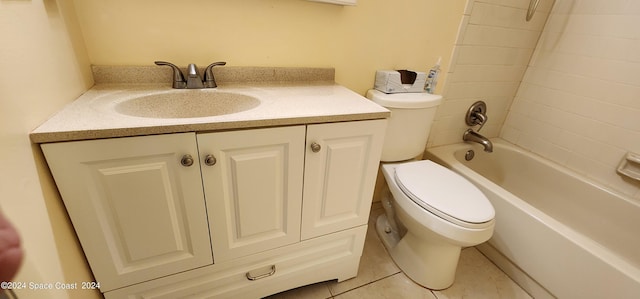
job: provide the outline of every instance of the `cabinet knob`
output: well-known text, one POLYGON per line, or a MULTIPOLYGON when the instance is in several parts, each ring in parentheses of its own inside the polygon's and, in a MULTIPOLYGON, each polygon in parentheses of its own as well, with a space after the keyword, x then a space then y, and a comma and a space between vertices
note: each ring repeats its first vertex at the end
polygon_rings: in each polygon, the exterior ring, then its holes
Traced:
POLYGON ((321 145, 315 142, 313 142, 310 147, 311 147, 312 152, 316 153, 320 151, 321 149, 321 145))
POLYGON ((194 162, 194 161, 191 155, 187 154, 186 154, 182 157, 181 162, 181 164, 186 167, 192 166, 194 162))
POLYGON ((217 159, 211 154, 209 154, 205 156, 205 160, 204 160, 206 165, 211 166, 215 165, 217 163, 217 159))

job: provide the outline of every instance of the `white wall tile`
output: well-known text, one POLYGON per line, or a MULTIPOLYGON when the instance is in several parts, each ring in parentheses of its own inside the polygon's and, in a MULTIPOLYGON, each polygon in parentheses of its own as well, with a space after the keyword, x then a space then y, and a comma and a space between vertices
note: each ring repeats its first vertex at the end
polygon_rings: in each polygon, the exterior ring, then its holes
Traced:
POLYGON ((638 196, 639 185, 623 179, 614 171, 620 160, 628 151, 640 152, 640 66, 638 62, 640 45, 640 6, 637 1, 616 0, 608 1, 585 0, 575 1, 565 1, 559 0, 551 15, 534 55, 534 59, 528 69, 501 132, 502 137, 534 152, 543 153, 552 160, 566 166, 607 186, 631 196, 638 196))
POLYGON ((462 41, 462 45, 489 46, 494 46, 518 48, 534 48, 538 40, 539 32, 527 30, 522 30, 482 25, 469 24, 462 41))
MULTIPOLYGON (((493 4, 510 7, 523 9, 526 10, 529 6, 531 0, 476 0, 476 2, 486 3, 493 4)), ((550 12, 552 5, 553 7, 554 0, 540 0, 538 7, 538 11, 546 12, 550 12)))
POLYGON ((469 106, 477 100, 484 100, 489 106, 488 115, 490 119, 481 132, 486 136, 494 137, 499 134, 512 102, 524 74, 549 11, 551 0, 542 0, 537 19, 528 23, 524 20, 529 0, 469 0, 467 4, 465 15, 461 25, 446 83, 443 92, 445 100, 438 111, 429 139, 428 146, 458 142, 467 126, 464 122, 464 116, 469 106))
POLYGON ((528 23, 526 20, 527 9, 516 8, 507 6, 502 6, 488 3, 476 2, 473 8, 470 20, 470 24, 474 24, 515 29, 531 30, 535 31, 543 26, 546 19, 547 12, 539 10, 535 12, 539 15, 535 18, 532 18, 528 23))
POLYGON ((509 141, 577 171, 601 183, 640 200, 640 189, 637 184, 623 179, 615 173, 615 168, 626 151, 640 152, 640 0, 560 0, 556 1, 542 0, 533 22, 523 22, 530 0, 469 0, 454 52, 454 57, 443 93, 445 100, 438 111, 428 145, 432 146, 460 142, 461 134, 467 127, 463 120, 467 107, 479 99, 485 100, 489 108, 489 121, 481 133, 489 137, 499 136, 509 141))
POLYGON ((527 8, 529 4, 529 0, 475 0, 477 1, 475 2, 492 4, 504 6, 525 9, 527 8))
POLYGON ((526 69, 526 66, 495 65, 494 65, 458 65, 456 68, 456 72, 450 75, 449 79, 452 82, 514 82, 519 83, 526 69))
POLYGON ((464 15, 471 15, 472 10, 474 5, 476 1, 477 0, 467 0, 466 6, 465 8, 464 15))
POLYGON ((472 98, 476 98, 478 99, 490 97, 500 97, 509 96, 513 97, 519 85, 517 82, 449 82, 450 89, 446 95, 445 95, 447 99, 472 98))
POLYGON ((483 46, 458 46, 458 57, 457 64, 464 65, 509 65, 526 66, 528 63, 534 49, 509 48, 505 47, 483 46))

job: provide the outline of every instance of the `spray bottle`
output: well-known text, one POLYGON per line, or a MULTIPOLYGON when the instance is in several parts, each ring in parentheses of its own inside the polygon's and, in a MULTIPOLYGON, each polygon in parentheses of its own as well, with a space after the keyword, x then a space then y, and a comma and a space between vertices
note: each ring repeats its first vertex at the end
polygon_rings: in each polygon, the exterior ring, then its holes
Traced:
POLYGON ((433 94, 435 90, 437 83, 438 76, 440 71, 441 57, 439 57, 436 64, 430 69, 425 83, 425 88, 424 86, 425 91, 431 94, 433 94))

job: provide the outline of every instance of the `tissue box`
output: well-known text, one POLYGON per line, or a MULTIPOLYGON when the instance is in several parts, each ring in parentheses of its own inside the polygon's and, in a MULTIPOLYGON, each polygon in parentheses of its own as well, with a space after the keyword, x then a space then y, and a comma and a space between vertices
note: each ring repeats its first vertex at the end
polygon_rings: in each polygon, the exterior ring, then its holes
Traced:
POLYGON ((426 72, 417 72, 406 70, 378 70, 376 73, 374 88, 385 93, 397 93, 420 92, 424 92, 424 89, 427 77, 426 72))

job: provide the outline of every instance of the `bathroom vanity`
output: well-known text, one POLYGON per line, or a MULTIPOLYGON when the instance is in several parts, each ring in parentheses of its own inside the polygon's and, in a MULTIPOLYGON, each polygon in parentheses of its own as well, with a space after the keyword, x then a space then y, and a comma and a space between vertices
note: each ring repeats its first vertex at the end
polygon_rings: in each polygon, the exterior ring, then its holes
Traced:
POLYGON ((310 80, 256 85, 246 84, 223 86, 215 90, 174 91, 164 84, 98 84, 31 133, 32 140, 40 144, 93 273, 106 298, 173 298, 184 297, 257 298, 311 283, 334 279, 343 280, 356 276, 367 228, 367 223, 386 124, 387 110, 338 85, 310 80), (243 111, 196 117, 132 116, 122 103, 146 97, 169 94, 181 102, 197 93, 241 95, 257 99, 259 103, 243 111))

